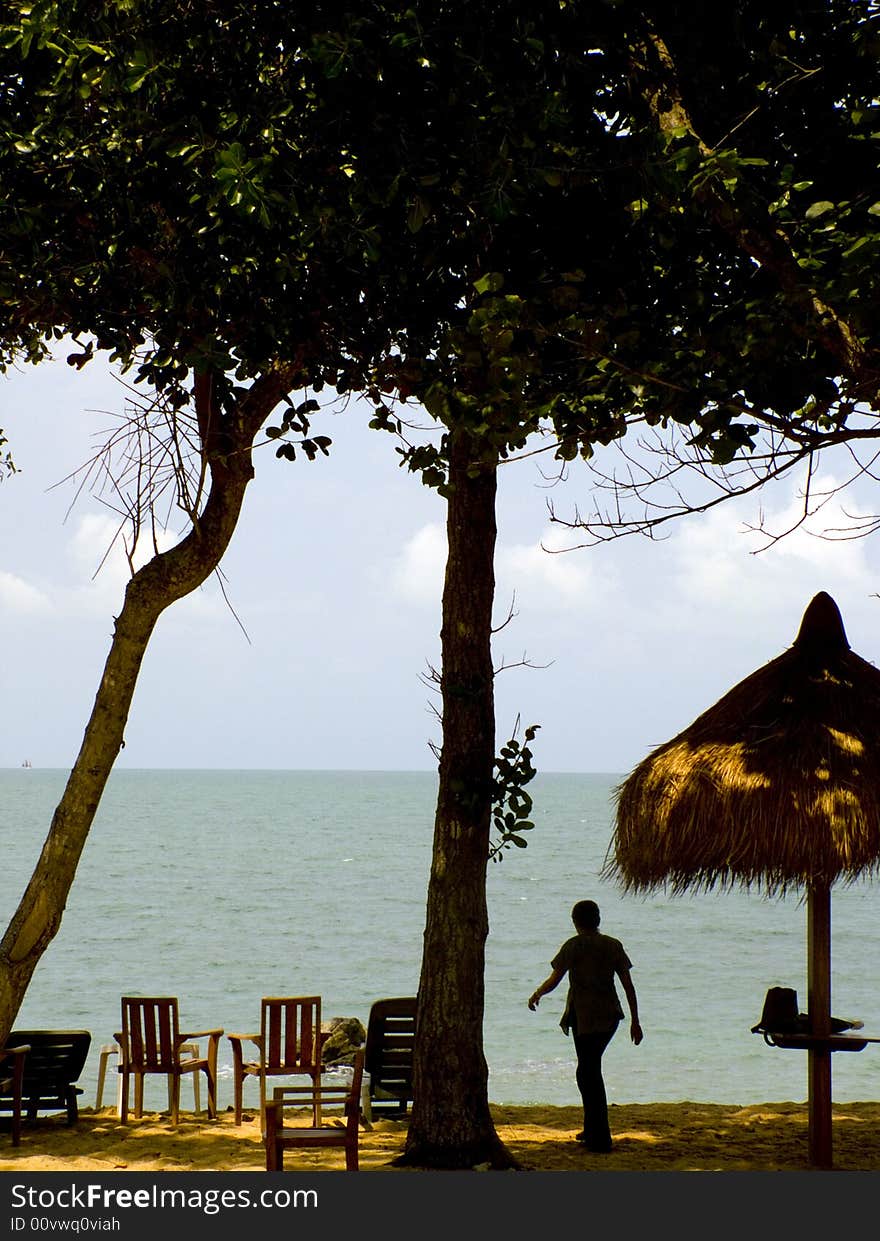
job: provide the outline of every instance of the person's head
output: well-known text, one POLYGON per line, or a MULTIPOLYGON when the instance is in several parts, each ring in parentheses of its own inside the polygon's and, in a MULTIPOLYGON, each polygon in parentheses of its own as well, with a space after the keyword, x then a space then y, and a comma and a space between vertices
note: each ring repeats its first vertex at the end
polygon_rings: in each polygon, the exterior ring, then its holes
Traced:
POLYGON ((600 912, 597 904, 591 900, 583 900, 576 903, 571 912, 572 921, 577 930, 592 930, 597 929, 600 923, 600 912))

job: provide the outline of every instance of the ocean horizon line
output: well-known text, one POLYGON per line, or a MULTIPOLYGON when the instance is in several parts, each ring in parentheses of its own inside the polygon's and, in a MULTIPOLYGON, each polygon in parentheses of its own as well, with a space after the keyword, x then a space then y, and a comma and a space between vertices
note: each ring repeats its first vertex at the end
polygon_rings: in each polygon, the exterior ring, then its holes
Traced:
MULTIPOLYGON (((175 765, 149 766, 115 765, 111 773, 124 772, 134 773, 139 772, 149 773, 162 772, 211 773, 227 772, 231 773, 310 774, 437 775, 436 768, 413 768, 343 767, 335 766, 295 768, 277 767, 197 766, 175 765)), ((545 775, 585 776, 607 779, 622 779, 626 773, 609 771, 577 771, 561 769, 538 768, 536 778, 545 775)), ((68 772, 73 769, 67 766, 43 765, 29 763, 0 765, 0 771, 30 770, 48 772, 68 772)))

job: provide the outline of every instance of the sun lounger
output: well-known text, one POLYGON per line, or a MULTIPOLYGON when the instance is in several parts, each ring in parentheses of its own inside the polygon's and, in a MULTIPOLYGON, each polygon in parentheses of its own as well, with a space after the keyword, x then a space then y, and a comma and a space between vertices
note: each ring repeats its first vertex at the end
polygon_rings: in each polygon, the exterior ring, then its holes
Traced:
MULTIPOLYGON (((76 1084, 85 1064, 92 1036, 88 1030, 15 1030, 10 1034, 7 1046, 27 1045, 29 1049, 24 1065, 22 1088, 22 1107, 29 1120, 35 1120, 39 1111, 66 1111, 68 1124, 74 1124, 78 1117, 77 1097, 83 1092, 76 1084)), ((12 1097, 5 1093, 0 1096, 0 1109, 7 1111, 13 1108, 12 1097)))
POLYGON ((400 1117, 406 1114, 407 1104, 413 1100, 412 1072, 416 1011, 416 997, 395 997, 376 1001, 372 1006, 369 1015, 365 1048, 365 1071, 369 1076, 369 1120, 375 1115, 400 1117))

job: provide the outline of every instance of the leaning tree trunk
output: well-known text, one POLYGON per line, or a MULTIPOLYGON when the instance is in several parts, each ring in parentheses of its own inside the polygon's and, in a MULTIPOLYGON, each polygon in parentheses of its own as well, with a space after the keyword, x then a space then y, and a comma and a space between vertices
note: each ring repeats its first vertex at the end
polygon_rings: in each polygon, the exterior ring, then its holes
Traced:
POLYGON ((196 404, 203 452, 210 474, 210 488, 204 507, 189 534, 176 547, 157 555, 130 578, 84 738, 32 876, 0 944, 0 1047, 6 1042, 37 964, 57 932, 87 837, 112 767, 124 741, 124 730, 142 660, 157 620, 169 605, 199 587, 217 567, 235 530, 247 486, 253 476, 251 450, 256 433, 278 401, 293 385, 294 369, 281 367, 255 382, 234 412, 221 415, 212 400, 210 378, 202 375, 196 382, 196 404))
POLYGON ((491 636, 494 576, 496 474, 492 467, 470 476, 471 442, 465 432, 450 433, 447 560, 441 629, 443 738, 415 1038, 413 1112, 401 1165, 462 1170, 481 1164, 508 1168, 515 1164, 495 1132, 488 1105, 488 1070, 483 1051, 485 941, 488 933, 486 887, 494 748, 494 705, 491 636))

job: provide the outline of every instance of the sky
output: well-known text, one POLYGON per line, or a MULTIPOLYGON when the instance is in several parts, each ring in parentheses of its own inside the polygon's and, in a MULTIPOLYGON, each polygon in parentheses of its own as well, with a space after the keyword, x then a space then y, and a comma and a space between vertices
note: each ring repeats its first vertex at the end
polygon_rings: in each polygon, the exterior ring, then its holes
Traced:
MULTIPOLYGON (((440 740, 435 695, 423 678, 439 661, 440 602, 445 548, 443 501, 398 465, 392 437, 368 428, 368 410, 354 402, 345 411, 317 414, 312 430, 334 440, 329 459, 279 461, 268 443, 255 456, 256 471, 232 545, 223 561, 223 590, 216 579, 163 614, 144 662, 117 766, 135 768, 430 770, 437 766, 429 744, 440 740)), ((654 747, 677 733, 735 683, 790 646, 811 596, 824 589, 837 599, 852 649, 873 663, 880 659, 880 545, 872 538, 829 541, 801 528, 767 550, 749 527, 762 517, 770 528, 785 529, 800 504, 795 480, 676 523, 662 541, 636 536, 570 551, 578 536, 549 521, 548 498, 561 516, 590 508, 590 474, 576 467, 564 484, 549 486, 546 458, 530 456, 500 470, 496 625, 513 616, 495 635, 496 697, 498 744, 520 723, 541 725, 533 746, 536 765, 546 771, 627 773, 654 747)), ((101 358, 77 372, 65 364, 63 346, 56 361, 0 376, 0 420, 19 472, 0 483, 0 650, 3 662, 0 767, 69 768, 75 760, 122 598, 128 566, 112 541, 119 519, 104 501, 69 481, 125 406, 126 390, 101 358)), ((869 489, 844 500, 849 515, 874 511, 869 489)), ((847 522, 834 501, 814 524, 814 532, 847 522)), ((842 477, 843 461, 826 459, 820 484, 842 477)), ((172 515, 167 542, 184 531, 183 521, 172 515)))

